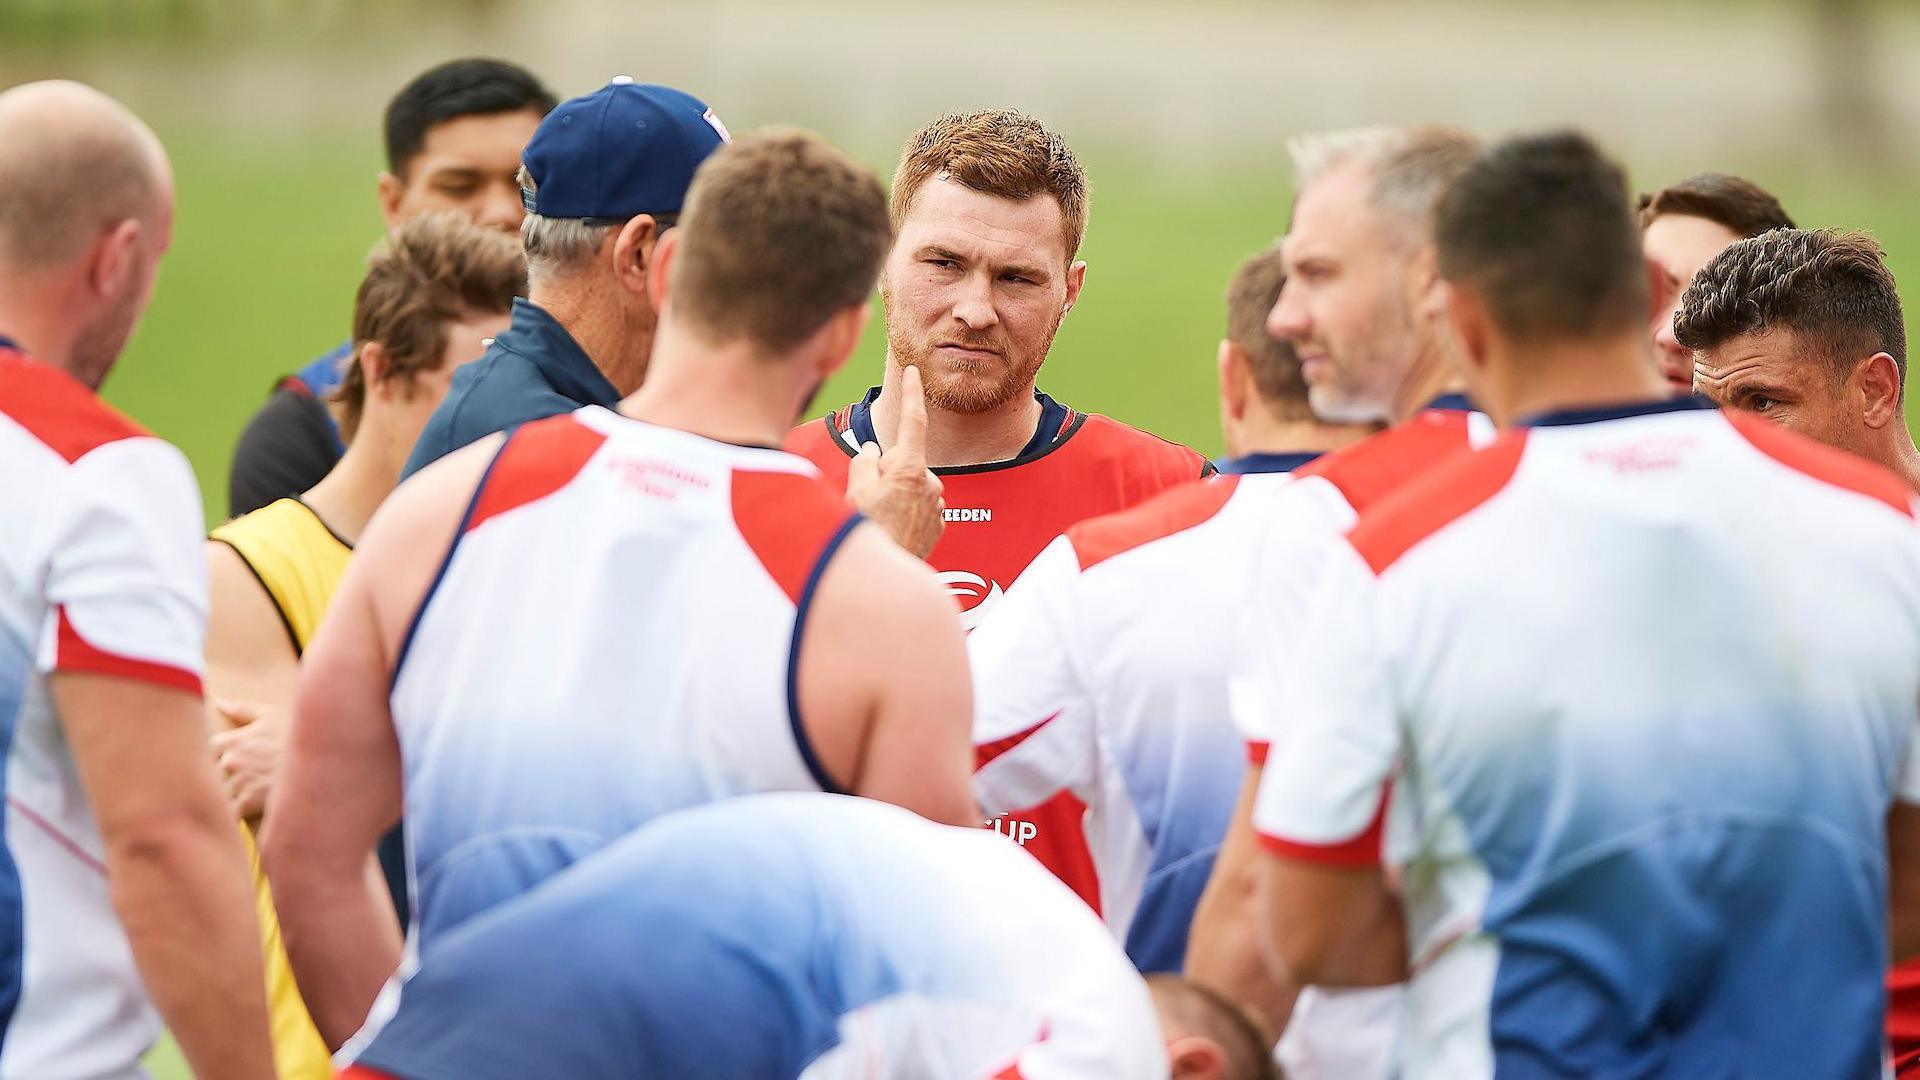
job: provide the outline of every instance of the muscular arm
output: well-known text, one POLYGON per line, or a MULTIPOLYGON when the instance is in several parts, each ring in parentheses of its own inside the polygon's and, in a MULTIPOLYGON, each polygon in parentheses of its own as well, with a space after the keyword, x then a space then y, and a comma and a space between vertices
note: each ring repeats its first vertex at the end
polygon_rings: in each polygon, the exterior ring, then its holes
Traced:
POLYGON ((209 767, 202 703, 197 695, 179 689, 103 674, 58 672, 49 677, 50 691, 103 839, 110 893, 148 990, 196 1074, 203 1077, 269 1077, 273 1074, 257 927, 244 850, 209 767), (130 737, 130 721, 137 721, 137 737, 130 737))
POLYGON ((399 644, 449 543, 473 486, 500 441, 495 437, 458 452, 402 485, 370 522, 319 632, 304 657, 286 761, 270 801, 260 844, 291 966, 316 1026, 329 1046, 337 1048, 361 1026, 382 985, 400 963, 402 941, 383 882, 369 859, 379 838, 399 820, 402 806, 401 760, 387 697, 399 644))
POLYGON ((955 610, 926 566, 895 546, 874 526, 857 527, 822 576, 802 644, 799 679, 800 711, 811 741, 822 750, 828 770, 851 793, 901 805, 937 822, 974 827, 981 823, 970 789, 973 755, 971 740, 972 696, 963 635, 955 610))
POLYGON ((1240 1005, 1258 1023, 1269 1043, 1277 1041, 1289 1018, 1299 989, 1270 964, 1266 936, 1266 915, 1258 888, 1259 845, 1251 823, 1251 811, 1261 774, 1257 765, 1247 771, 1224 842, 1208 883, 1197 906, 1189 935, 1184 971, 1186 977, 1240 1005))
POLYGON ((1407 978, 1407 946, 1405 922, 1398 899, 1387 887, 1383 868, 1379 864, 1357 867, 1326 864, 1283 856, 1259 856, 1259 890, 1275 962, 1298 985, 1385 986, 1407 978))

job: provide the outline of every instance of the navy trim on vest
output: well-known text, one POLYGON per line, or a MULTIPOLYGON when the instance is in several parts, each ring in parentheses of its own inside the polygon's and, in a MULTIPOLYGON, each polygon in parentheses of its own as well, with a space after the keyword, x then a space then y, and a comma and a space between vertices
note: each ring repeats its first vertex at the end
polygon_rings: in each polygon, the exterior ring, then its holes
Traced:
POLYGON ((1581 409, 1553 410, 1524 419, 1517 425, 1523 427, 1546 427, 1571 426, 1650 415, 1692 411, 1712 411, 1718 407, 1706 399, 1690 395, 1686 397, 1635 402, 1581 409))
POLYGON ((397 683, 422 620, 446 575, 470 523, 480 498, 486 489, 492 474, 501 457, 519 430, 517 426, 507 431, 503 440, 481 475, 458 524, 455 535, 436 573, 422 598, 399 648, 389 683, 389 696, 397 683))
POLYGON ((1217 472, 1227 475, 1237 475, 1271 473, 1289 473, 1311 462, 1321 456, 1321 452, 1302 452, 1280 453, 1256 452, 1235 457, 1223 458, 1216 464, 1217 472))
POLYGON ((864 518, 857 512, 850 515, 829 538, 808 575, 797 602, 787 662, 786 697, 789 722, 796 747, 809 773, 823 791, 832 794, 848 794, 837 785, 814 752, 802 721, 798 696, 799 659, 804 629, 816 589, 828 564, 853 530, 864 518))
MULTIPOLYGON (((998 461, 959 466, 934 467, 929 470, 938 476, 957 475, 993 471, 1023 465, 1046 455, 1077 432, 1084 423, 1087 414, 1075 412, 1036 388, 1033 395, 1043 409, 1034 434, 1014 457, 998 461)), ((878 442, 871 416, 871 406, 881 393, 882 387, 874 387, 848 407, 848 421, 845 430, 853 435, 858 445, 878 442)), ((833 421, 836 413, 829 413, 827 423, 830 436, 850 457, 857 456, 857 446, 851 448, 841 439, 833 421)))
POLYGON ((1426 410, 1441 410, 1470 412, 1479 411, 1469 397, 1462 393, 1448 393, 1437 396, 1426 405, 1426 410))

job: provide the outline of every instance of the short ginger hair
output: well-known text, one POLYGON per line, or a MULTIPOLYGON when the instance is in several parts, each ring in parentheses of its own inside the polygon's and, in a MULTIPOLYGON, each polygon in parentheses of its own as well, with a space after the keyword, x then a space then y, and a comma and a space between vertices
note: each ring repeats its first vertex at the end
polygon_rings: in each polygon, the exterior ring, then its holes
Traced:
POLYGON ((1014 109, 997 109, 945 114, 909 137, 894 175, 889 204, 890 217, 897 233, 920 188, 930 179, 945 178, 977 192, 1022 201, 1043 194, 1053 196, 1062 210, 1063 232, 1068 262, 1075 258, 1085 238, 1090 194, 1085 172, 1062 136, 1045 128, 1038 120, 1014 109))

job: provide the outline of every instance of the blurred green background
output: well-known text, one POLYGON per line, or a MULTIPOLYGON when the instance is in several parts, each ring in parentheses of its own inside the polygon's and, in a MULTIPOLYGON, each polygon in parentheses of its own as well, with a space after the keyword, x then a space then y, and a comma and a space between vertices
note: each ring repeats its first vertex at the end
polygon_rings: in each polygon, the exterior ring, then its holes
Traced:
MULTIPOLYGON (((838 140, 887 174, 902 137, 945 109, 1008 104, 1037 113, 1074 143, 1092 180, 1088 289, 1060 333, 1041 385, 1078 408, 1107 412, 1210 453, 1219 451, 1211 362, 1229 273, 1283 230, 1290 197, 1284 138, 1296 132, 1381 122, 1450 121, 1492 133, 1571 124, 1590 129, 1627 161, 1643 191, 1706 169, 1744 173, 1776 191, 1801 224, 1860 227, 1879 235, 1910 304, 1920 303, 1920 217, 1911 210, 1919 144, 1897 136, 1920 128, 1920 42, 1920 5, 1892 0, 1608 0, 1430 0, 1228 0, 919 4, 865 0, 717 0, 678 6, 637 0, 0 0, 0 86, 53 75, 87 80, 115 94, 149 119, 172 151, 180 193, 175 239, 149 313, 107 389, 108 398, 186 451, 202 481, 210 523, 224 510, 227 461, 240 427, 277 378, 343 339, 363 259, 380 234, 373 187, 381 162, 379 115, 386 98, 417 71, 454 55, 499 55, 526 64, 563 96, 589 91, 617 72, 684 87, 709 100, 736 133, 769 123, 801 124, 838 140)), ((879 377, 878 323, 849 369, 827 388, 819 407, 841 404, 879 377)), ((154 1060, 162 1078, 186 1073, 165 1049, 154 1060)))

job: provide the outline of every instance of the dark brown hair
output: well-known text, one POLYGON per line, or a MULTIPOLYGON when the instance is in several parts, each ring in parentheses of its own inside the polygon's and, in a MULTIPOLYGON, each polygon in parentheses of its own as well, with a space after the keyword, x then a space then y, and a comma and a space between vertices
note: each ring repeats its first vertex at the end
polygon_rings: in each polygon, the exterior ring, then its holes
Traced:
POLYGON ((1903 387, 1906 373, 1906 339, 1901 304, 1894 277, 1885 264, 1881 247, 1869 234, 1830 230, 1779 229, 1732 244, 1702 268, 1684 293, 1675 321, 1675 337, 1684 348, 1708 350, 1736 337, 1784 328, 1793 331, 1801 342, 1844 377, 1861 360, 1881 351, 1895 359, 1903 387))
POLYGON ((1272 337, 1265 326, 1287 277, 1278 248, 1270 248, 1246 259, 1232 276, 1227 295, 1227 338, 1246 355, 1257 392, 1279 419, 1311 419, 1313 415, 1307 401, 1307 389, 1293 345, 1272 337))
POLYGON ((1749 180, 1735 175, 1708 172, 1691 176, 1652 194, 1642 195, 1639 201, 1638 218, 1642 230, 1660 216, 1679 215, 1699 217, 1715 222, 1743 237, 1753 237, 1776 228, 1791 228, 1795 225, 1775 195, 1749 180))
POLYGON ((526 294, 526 267, 520 248, 512 236, 474 225, 451 213, 424 214, 405 223, 374 251, 356 295, 353 319, 353 356, 331 400, 340 407, 342 437, 351 442, 363 414, 367 387, 360 354, 368 342, 379 342, 388 360, 382 381, 402 380, 409 386, 419 373, 437 369, 445 353, 448 324, 476 315, 509 311, 513 298, 526 294))
POLYGON ((689 326, 715 344, 743 339, 770 355, 785 352, 812 336, 836 313, 864 302, 874 288, 892 239, 884 190, 875 174, 814 134, 794 129, 772 129, 747 136, 717 150, 697 170, 679 225, 679 250, 671 271, 672 307, 689 326))
POLYGON ((1008 108, 944 115, 916 132, 906 143, 892 183, 889 210, 895 229, 899 228, 922 184, 941 175, 972 190, 1015 200, 1024 200, 1045 193, 1056 199, 1063 213, 1063 232, 1069 261, 1077 254, 1085 236, 1089 198, 1086 175, 1064 139, 1030 116, 1008 108))
POLYGON ((1623 170, 1588 137, 1572 130, 1510 138, 1482 152, 1439 201, 1435 225, 1440 273, 1446 280, 1466 285, 1483 301, 1501 332, 1514 342, 1542 342, 1608 334, 1646 323, 1650 303, 1643 256, 1623 170))

